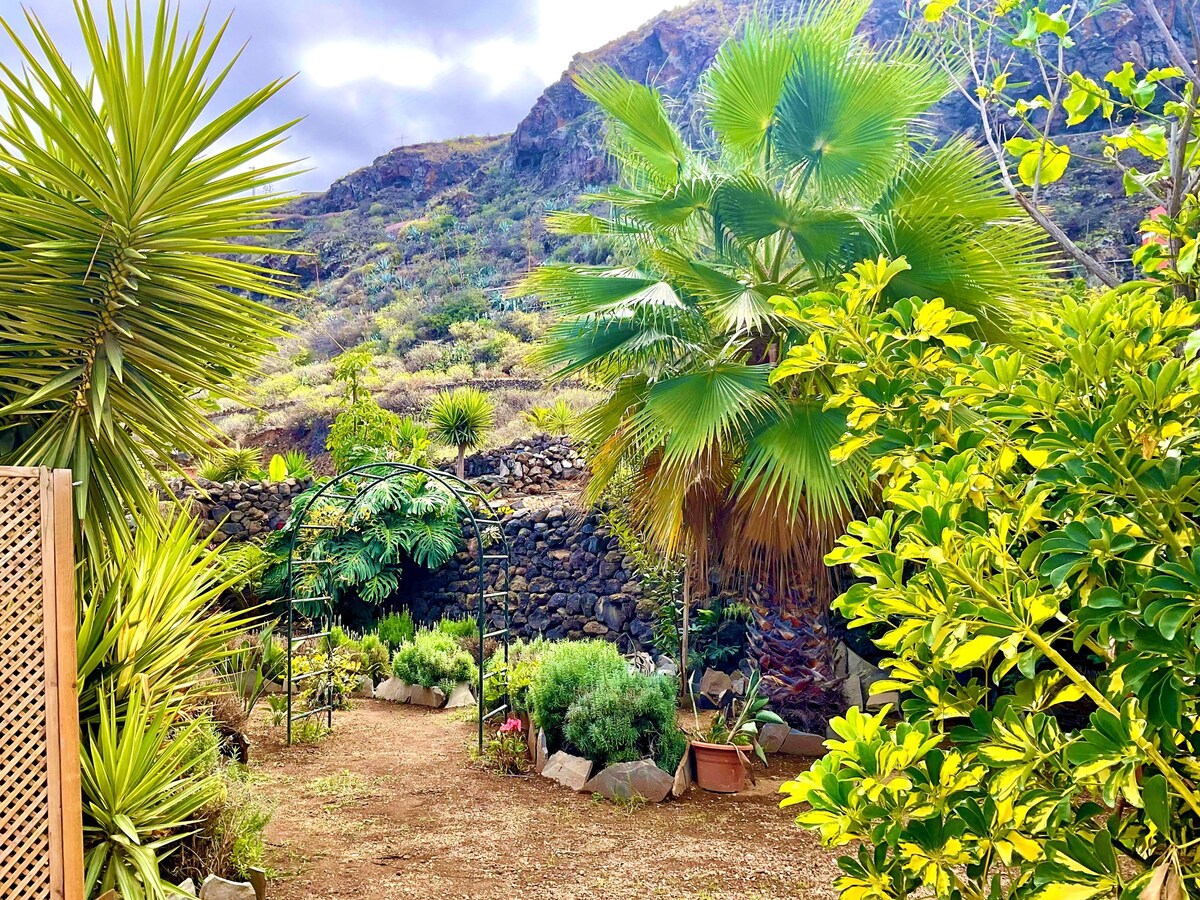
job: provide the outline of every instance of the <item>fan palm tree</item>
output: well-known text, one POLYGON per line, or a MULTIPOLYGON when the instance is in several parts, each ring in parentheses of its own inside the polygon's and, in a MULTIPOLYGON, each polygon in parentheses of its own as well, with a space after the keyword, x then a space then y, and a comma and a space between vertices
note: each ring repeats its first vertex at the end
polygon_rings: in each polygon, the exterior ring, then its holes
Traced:
POLYGON ((719 560, 727 571, 788 581, 805 574, 810 587, 824 590, 823 554, 854 508, 867 499, 867 466, 857 455, 835 467, 829 453, 845 431, 841 414, 825 409, 821 384, 780 389, 768 381, 773 364, 800 335, 794 322, 777 315, 771 298, 797 298, 830 287, 859 259, 904 256, 912 266, 891 282, 884 302, 908 296, 941 297, 977 318, 980 336, 1002 338, 1008 321, 1038 300, 1047 272, 1041 238, 1001 189, 980 152, 961 140, 935 147, 924 126, 927 111, 949 88, 934 63, 903 45, 874 48, 855 35, 870 0, 815 2, 791 20, 772 23, 756 17, 721 48, 701 87, 711 147, 689 148, 657 92, 602 66, 579 75, 577 84, 605 115, 610 151, 622 177, 619 188, 584 198, 612 213, 566 212, 550 216, 549 226, 559 233, 604 235, 627 264, 604 267, 548 264, 525 276, 516 293, 540 296, 559 314, 538 356, 560 378, 582 374, 608 391, 607 399, 582 415, 577 431, 593 446, 592 500, 619 470, 635 472, 634 513, 649 540, 665 553, 684 556, 700 568, 719 560))
POLYGON ((449 391, 443 391, 436 395, 430 409, 430 434, 435 440, 457 449, 456 473, 460 479, 465 477, 465 455, 467 450, 480 446, 494 426, 494 406, 486 394, 476 388, 465 386, 449 391))
POLYGON ((219 439, 197 398, 227 398, 279 336, 281 317, 249 295, 284 296, 276 274, 247 262, 281 198, 259 190, 285 176, 288 166, 255 162, 280 143, 290 124, 234 138, 234 131, 286 83, 276 80, 215 115, 208 107, 234 64, 213 65, 221 36, 206 41, 204 23, 188 36, 163 2, 157 12, 117 14, 111 3, 98 23, 91 2, 74 2, 92 74, 84 76, 69 66, 36 16, 26 14, 33 41, 22 42, 13 23, 1 22, 17 51, 20 69, 0 69, 0 319, 0 464, 70 467, 77 483, 75 507, 90 543, 127 538, 124 515, 151 516, 157 503, 147 485, 177 450, 199 453, 219 439))

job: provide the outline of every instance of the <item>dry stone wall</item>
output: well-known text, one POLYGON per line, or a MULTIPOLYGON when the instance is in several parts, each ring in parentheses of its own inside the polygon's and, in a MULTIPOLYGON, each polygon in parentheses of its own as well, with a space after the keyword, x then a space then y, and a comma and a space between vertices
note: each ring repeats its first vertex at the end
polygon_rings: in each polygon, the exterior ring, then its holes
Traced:
POLYGON ((172 493, 183 501, 200 521, 202 536, 211 536, 213 541, 226 541, 234 543, 256 538, 260 539, 268 533, 281 527, 290 516, 293 499, 312 485, 312 479, 291 479, 280 482, 237 482, 221 483, 198 479, 195 487, 178 479, 167 483, 172 493))
POLYGON ((569 486, 562 483, 581 480, 586 471, 586 464, 583 458, 574 448, 568 438, 539 435, 528 441, 516 442, 505 447, 475 454, 467 459, 465 469, 467 477, 487 489, 498 488, 503 497, 541 495, 569 486))
MULTIPOLYGON (((527 639, 541 635, 551 639, 601 637, 614 641, 625 651, 649 648, 657 611, 653 602, 643 597, 640 583, 620 544, 597 511, 586 512, 566 506, 554 506, 546 509, 518 510, 503 523, 512 550, 511 583, 514 633, 527 639)), ((402 587, 403 599, 418 620, 432 622, 444 616, 463 617, 476 610, 478 569, 473 553, 463 552, 437 572, 408 572, 402 587)), ((490 565, 484 577, 489 591, 503 585, 497 565, 490 565)))

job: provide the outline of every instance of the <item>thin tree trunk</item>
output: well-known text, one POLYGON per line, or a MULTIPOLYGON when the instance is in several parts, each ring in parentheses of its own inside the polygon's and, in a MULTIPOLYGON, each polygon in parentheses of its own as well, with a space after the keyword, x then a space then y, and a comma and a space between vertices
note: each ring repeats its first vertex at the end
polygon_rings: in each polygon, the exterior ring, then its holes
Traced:
POLYGON ((681 652, 680 668, 682 681, 681 686, 681 696, 687 696, 691 694, 690 674, 688 666, 690 605, 691 601, 690 582, 691 578, 690 565, 685 564, 682 599, 681 652))
POLYGON ((465 445, 459 445, 458 449, 457 464, 457 469, 456 469, 458 478, 465 479, 465 455, 466 449, 465 445))

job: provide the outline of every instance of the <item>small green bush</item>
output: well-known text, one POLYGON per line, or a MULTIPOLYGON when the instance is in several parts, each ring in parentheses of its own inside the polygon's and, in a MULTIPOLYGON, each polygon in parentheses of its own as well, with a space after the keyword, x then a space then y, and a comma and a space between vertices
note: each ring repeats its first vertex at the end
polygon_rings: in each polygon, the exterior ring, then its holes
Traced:
POLYGON ((402 645, 413 640, 415 632, 415 626, 410 612, 406 609, 399 613, 391 613, 379 621, 376 627, 376 633, 378 637, 387 648, 394 652, 402 645))
MULTIPOLYGON (((502 651, 497 651, 488 659, 487 672, 494 673, 507 667, 507 674, 510 710, 515 713, 528 713, 532 711, 530 692, 531 685, 544 657, 553 644, 540 637, 528 642, 518 639, 509 646, 507 665, 502 651)), ((498 676, 487 679, 485 686, 485 704, 489 710, 495 709, 503 699, 504 679, 498 676)))
POLYGON ((373 684, 377 684, 390 675, 390 665, 388 649, 377 634, 367 634, 361 641, 360 646, 364 670, 371 679, 373 684))
POLYGON ((585 692, 607 676, 627 670, 627 665, 613 644, 602 640, 577 641, 553 644, 544 657, 533 678, 529 693, 535 720, 545 732, 549 748, 553 751, 564 747, 564 730, 569 706, 585 692))
POLYGON ((626 669, 606 675, 571 704, 566 716, 565 737, 567 746, 574 752, 594 761, 598 767, 652 757, 663 770, 674 773, 688 744, 676 722, 676 683, 667 677, 631 672, 626 669))
POLYGON ((478 633, 478 623, 470 618, 457 619, 453 618, 443 618, 437 625, 437 630, 457 639, 473 637, 478 633))
POLYGON ((456 684, 470 679, 474 663, 469 654, 461 648, 456 639, 439 631, 422 630, 415 635, 412 641, 401 646, 393 658, 392 670, 395 677, 409 684, 415 684, 428 688, 439 687, 448 694, 456 684))

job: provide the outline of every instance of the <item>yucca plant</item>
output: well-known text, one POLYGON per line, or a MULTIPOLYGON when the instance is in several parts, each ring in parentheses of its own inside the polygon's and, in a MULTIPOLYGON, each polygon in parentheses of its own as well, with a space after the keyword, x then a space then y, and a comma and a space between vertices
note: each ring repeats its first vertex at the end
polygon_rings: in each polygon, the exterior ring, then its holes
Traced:
POLYGON ((233 64, 214 66, 224 26, 209 40, 203 19, 190 33, 165 1, 153 10, 119 13, 116 5, 75 0, 86 65, 70 66, 33 12, 25 16, 34 41, 23 42, 11 22, 0 20, 14 47, 16 66, 0 70, 0 209, 0 463, 72 468, 77 485, 75 508, 90 544, 126 537, 125 514, 153 515, 158 501, 146 483, 172 464, 172 450, 200 454, 219 437, 195 399, 230 397, 280 334, 280 315, 249 297, 286 295, 277 274, 244 260, 262 249, 262 231, 282 198, 261 189, 286 177, 286 166, 261 161, 262 154, 278 146, 290 125, 229 137, 286 83, 274 81, 224 110, 210 109, 233 64))
POLYGON ((261 479, 264 474, 262 466, 262 451, 257 448, 244 448, 240 446, 219 449, 210 455, 197 469, 197 476, 215 482, 243 481, 261 479))
POLYGON ((230 652, 228 645, 254 622, 252 615, 220 610, 218 601, 225 590, 244 579, 244 573, 223 563, 220 549, 206 549, 197 521, 181 513, 171 520, 142 519, 131 543, 113 543, 105 551, 92 554, 79 568, 77 590, 80 602, 77 644, 80 718, 94 717, 105 702, 115 702, 120 713, 131 694, 139 690, 162 702, 186 693, 195 698, 209 686, 212 669, 230 652))
POLYGON ((305 452, 293 449, 285 452, 283 458, 287 477, 299 479, 313 478, 314 470, 310 460, 305 452))
POLYGON ((85 733, 81 749, 81 769, 84 798, 85 832, 89 846, 85 859, 85 892, 93 897, 115 889, 122 898, 148 898, 159 900, 178 895, 159 879, 159 862, 175 847, 202 808, 217 796, 221 784, 212 774, 198 770, 203 757, 195 753, 195 737, 208 723, 199 718, 179 727, 179 706, 135 690, 119 712, 113 693, 106 691, 98 716, 85 733))
POLYGON ((912 263, 883 299, 940 296, 975 315, 982 335, 1003 339, 1008 321, 1037 303, 1047 274, 1041 237, 1002 190, 981 153, 960 139, 938 147, 924 124, 929 110, 948 90, 946 78, 930 60, 901 44, 874 47, 855 35, 869 0, 832 0, 807 4, 792 20, 755 18, 720 50, 702 85, 702 103, 713 147, 689 148, 657 91, 600 66, 579 74, 576 84, 603 112, 622 186, 584 200, 612 211, 555 213, 548 224, 556 233, 605 235, 629 264, 614 267, 547 265, 526 276, 516 293, 541 296, 558 314, 537 357, 561 379, 581 374, 608 391, 607 399, 581 415, 576 431, 592 449, 591 500, 626 466, 635 471, 634 521, 659 552, 703 570, 715 553, 727 573, 763 577, 783 586, 798 579, 829 596, 822 557, 854 509, 868 500, 866 463, 856 454, 835 467, 829 453, 846 429, 843 412, 827 409, 825 385, 812 381, 780 388, 768 380, 773 361, 806 336, 771 303, 833 286, 856 261, 885 253, 912 263))
POLYGON ((436 395, 429 411, 430 433, 435 440, 457 449, 456 471, 459 478, 465 477, 465 455, 467 450, 480 446, 494 426, 494 406, 486 394, 476 388, 466 386, 440 392, 436 395))
POLYGON ((232 65, 214 67, 224 26, 210 40, 203 21, 190 32, 165 2, 121 14, 114 3, 75 2, 87 63, 70 67, 35 14, 26 13, 32 42, 21 41, 14 23, 0 17, 0 28, 15 44, 13 68, 0 67, 0 412, 0 464, 70 467, 77 483, 75 508, 80 520, 78 649, 88 890, 93 895, 115 888, 125 900, 165 896, 170 888, 159 882, 158 861, 209 800, 210 779, 186 758, 192 702, 202 701, 211 675, 246 620, 215 609, 216 597, 240 576, 222 566, 190 520, 159 516, 158 500, 147 485, 171 467, 174 449, 199 454, 222 439, 205 417, 212 400, 230 396, 280 333, 281 316, 248 297, 285 295, 276 274, 243 260, 260 249, 262 231, 281 198, 258 190, 284 177, 284 168, 258 159, 280 142, 288 126, 229 139, 284 84, 275 81, 224 110, 211 109, 232 65))
POLYGON ((540 432, 552 435, 563 436, 569 434, 577 418, 576 414, 566 401, 558 400, 552 407, 536 406, 522 413, 522 418, 540 432))

